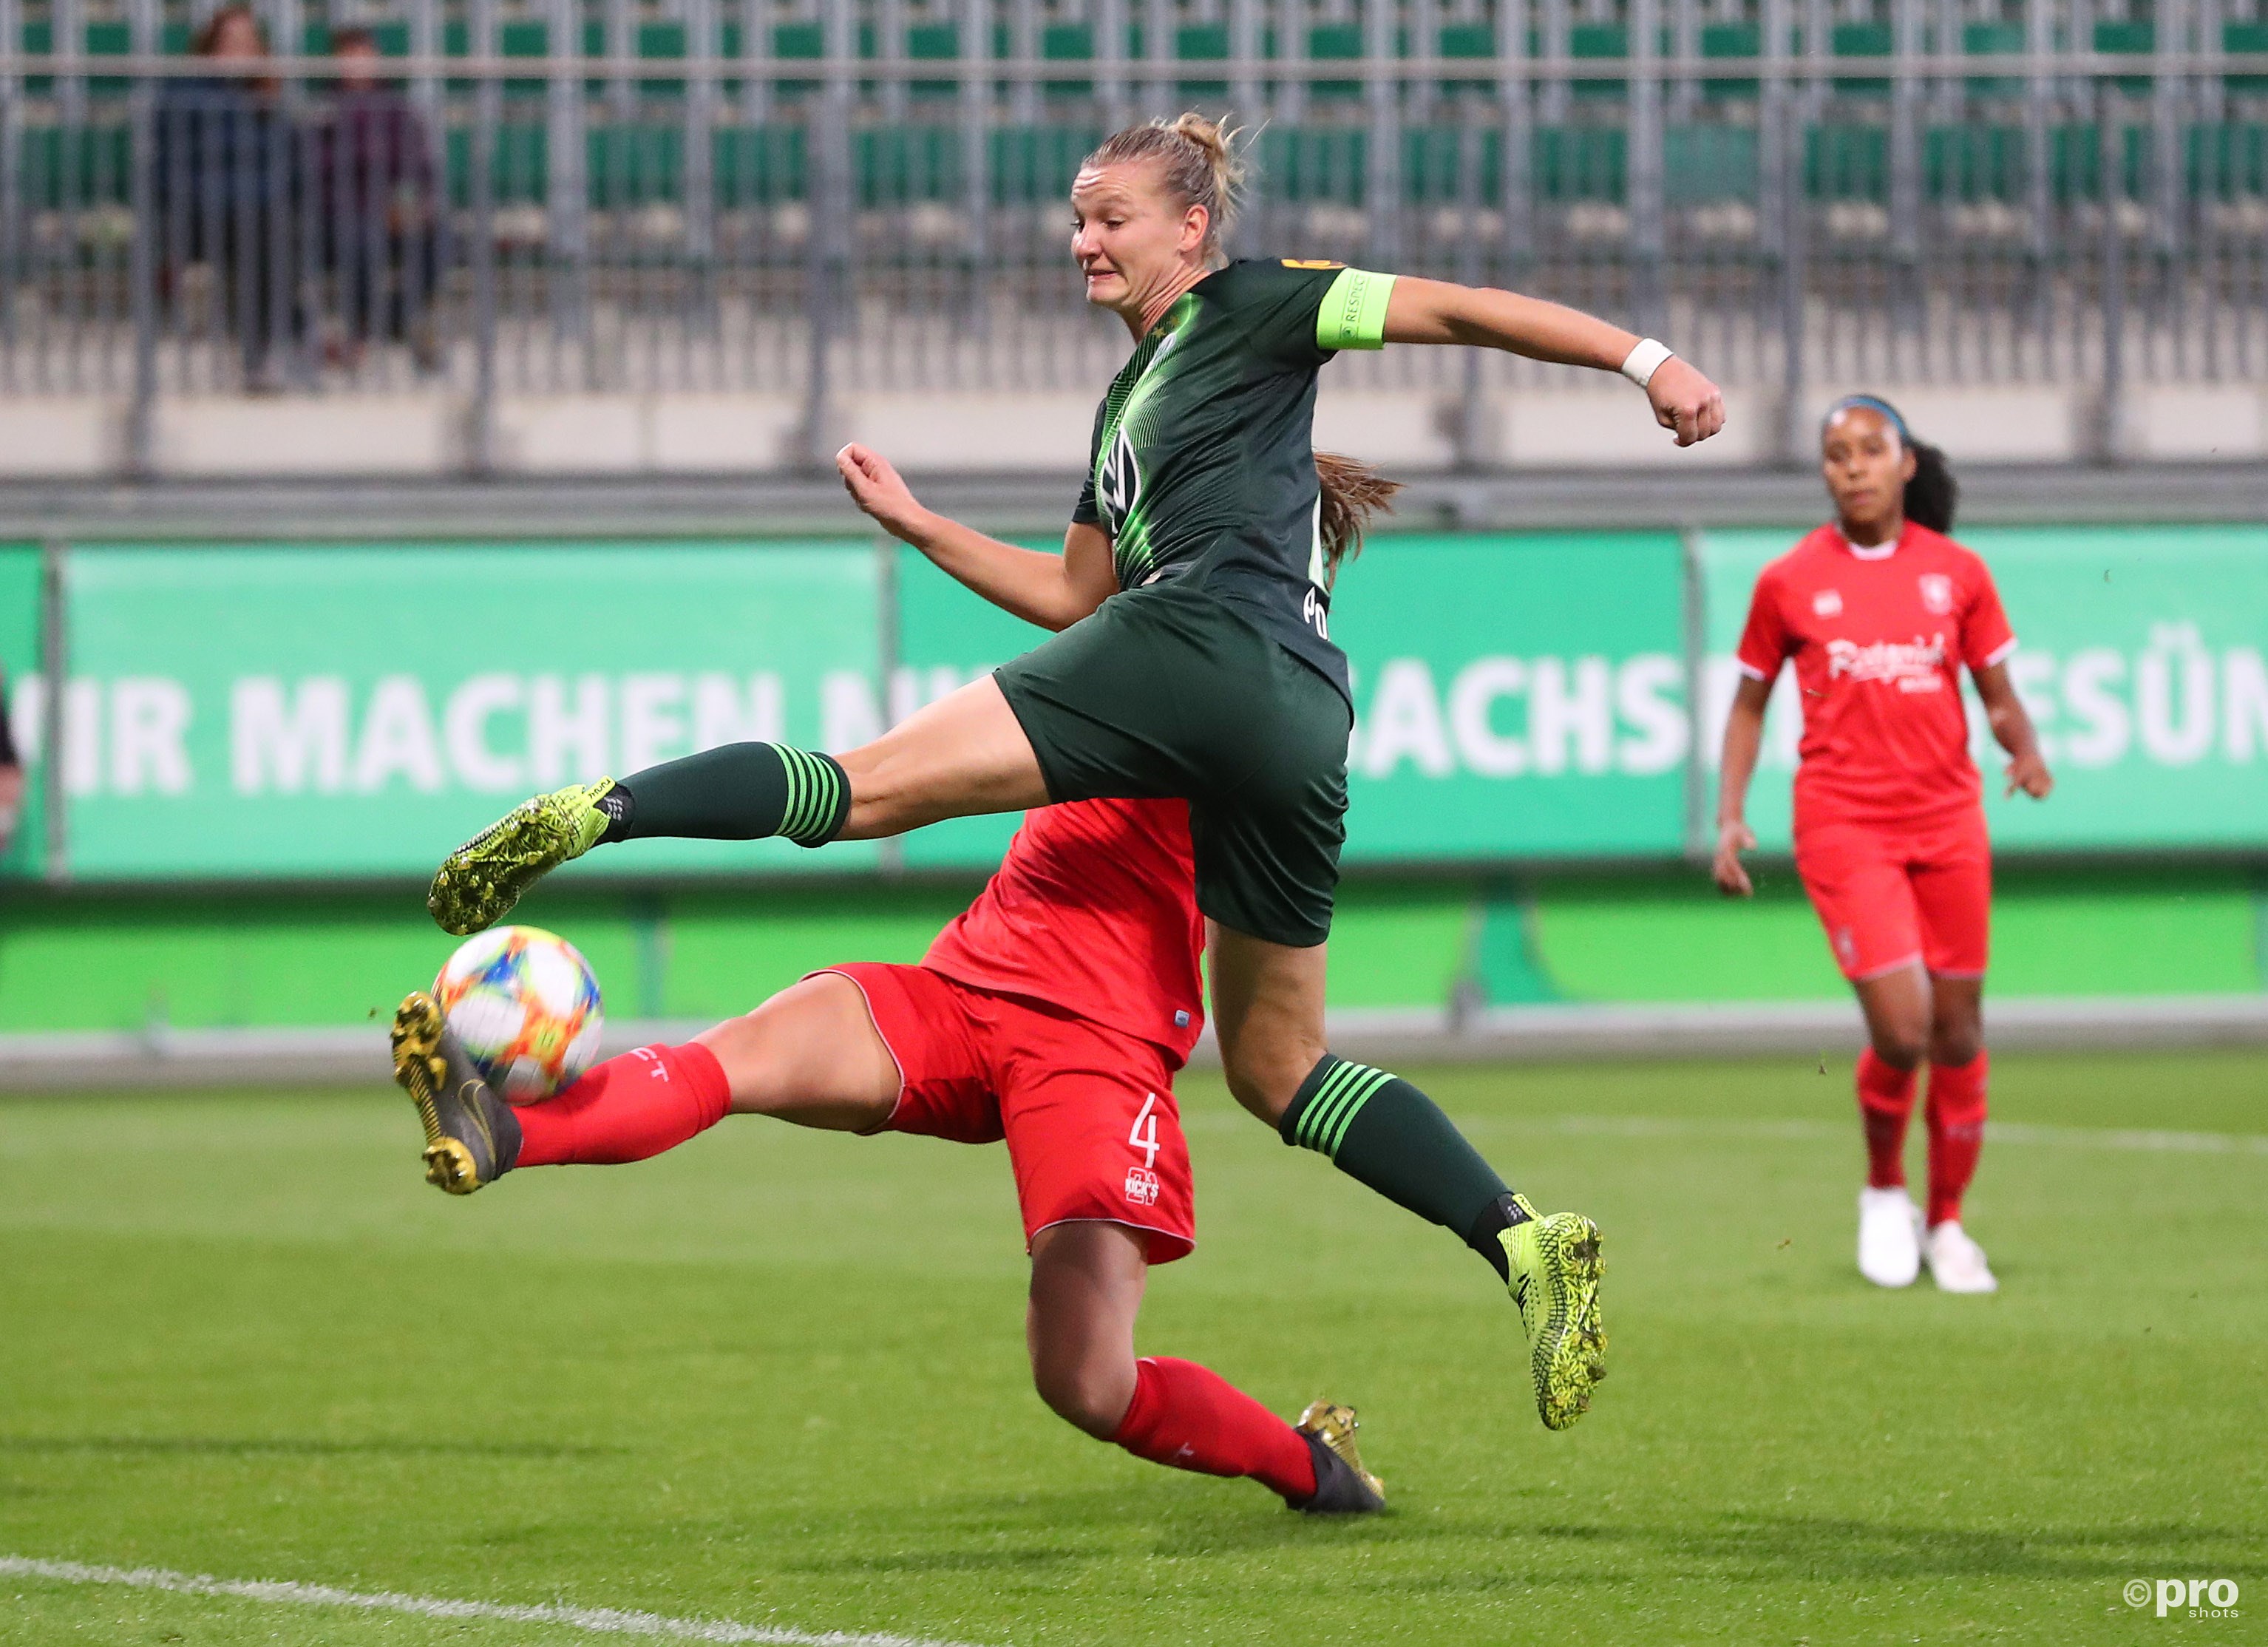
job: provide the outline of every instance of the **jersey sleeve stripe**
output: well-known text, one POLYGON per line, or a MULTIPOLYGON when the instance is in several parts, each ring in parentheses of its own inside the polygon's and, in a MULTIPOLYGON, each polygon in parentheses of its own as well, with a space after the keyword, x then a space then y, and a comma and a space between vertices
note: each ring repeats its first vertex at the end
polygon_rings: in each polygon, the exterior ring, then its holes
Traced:
POLYGON ((1991 667, 2000 664, 2018 649, 2019 643, 2017 637, 2012 636, 1989 653, 1984 661, 1984 667, 1991 667))
POLYGON ((1744 658, 1736 658, 1734 661, 1740 673, 1747 678, 1759 681, 1767 681, 1771 678, 1764 670, 1752 664, 1744 658))
POLYGON ((1387 305, 1395 277, 1349 268, 1341 271, 1328 290, 1317 314, 1315 340, 1318 347, 1325 350, 1382 349, 1387 305))

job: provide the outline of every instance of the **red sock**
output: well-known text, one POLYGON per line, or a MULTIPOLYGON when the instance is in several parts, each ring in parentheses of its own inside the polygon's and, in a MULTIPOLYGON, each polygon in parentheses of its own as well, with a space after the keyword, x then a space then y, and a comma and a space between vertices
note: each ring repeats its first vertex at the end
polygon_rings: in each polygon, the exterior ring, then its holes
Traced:
POLYGON ((1295 1504, 1311 1498, 1317 1488, 1309 1445, 1293 1427, 1204 1366, 1181 1359, 1146 1357, 1137 1361, 1138 1382, 1132 1401, 1112 1441, 1135 1455, 1168 1467, 1221 1476, 1250 1476, 1295 1504))
POLYGON ((1901 1070, 1881 1060, 1871 1047, 1862 1051, 1857 1063, 1856 1084, 1869 1162, 1868 1187, 1879 1189, 1904 1186, 1904 1146, 1915 1095, 1916 1076, 1912 1070, 1901 1070))
POLYGON ((1960 1218, 1962 1196, 1974 1174, 1981 1149, 1986 1115, 1989 1055, 1981 1051, 1967 1065, 1932 1064, 1926 1104, 1929 1172, 1926 1220, 1930 1226, 1960 1218))
POLYGON ((730 1104, 729 1081, 714 1055, 696 1042, 680 1046, 650 1046, 604 1061, 551 1099, 516 1110, 523 1137, 516 1166, 574 1164, 620 1164, 644 1159, 681 1144, 720 1121, 730 1104))

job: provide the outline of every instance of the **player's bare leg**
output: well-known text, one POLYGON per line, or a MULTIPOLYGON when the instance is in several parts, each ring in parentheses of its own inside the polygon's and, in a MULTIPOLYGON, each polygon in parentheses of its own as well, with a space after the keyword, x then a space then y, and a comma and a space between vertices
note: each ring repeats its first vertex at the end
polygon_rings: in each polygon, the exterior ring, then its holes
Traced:
POLYGON ((1056 1224, 1035 1234, 1032 1243, 1032 1269, 1027 1321, 1027 1347, 1035 1389, 1048 1407, 1066 1422, 1098 1439, 1110 1440, 1125 1418, 1138 1384, 1133 1328, 1145 1290, 1148 1266, 1142 1232, 1099 1221, 1056 1224))
POLYGON ((1504 1279, 1520 1312, 1530 1347, 1530 1373, 1540 1416, 1548 1428, 1565 1429, 1582 1416, 1604 1371, 1606 1338, 1597 1295, 1602 1266, 1597 1227, 1580 1214, 1539 1215, 1526 1199, 1513 1193, 1427 1096, 1396 1075, 1335 1057, 1324 1046, 1325 946, 1294 947, 1261 940, 1214 923, 1211 967, 1213 1018, 1230 1089, 1245 1107, 1276 1127, 1285 1143, 1315 1149, 1351 1176, 1406 1209, 1449 1230, 1485 1258, 1504 1279))
POLYGON ((924 707, 874 741, 842 755, 841 767, 850 783, 850 811, 837 839, 859 840, 893 836, 945 819, 1030 809, 1049 804, 1049 797, 1030 741, 995 680, 989 674, 924 707))
POLYGON ((1918 960, 1874 976, 1855 980, 1852 986, 1865 1019, 1870 1045, 1876 1056, 1894 1068, 1912 1070, 1929 1055, 1933 1016, 1933 992, 1929 977, 1918 960))
POLYGON ((1075 1221, 1049 1226, 1034 1237, 1027 1339, 1035 1387, 1049 1408, 1082 1431, 1155 1462, 1199 1473, 1258 1479, 1295 1508, 1314 1514, 1359 1513, 1383 1508, 1383 1486, 1363 1469, 1353 1438, 1357 1424, 1352 1409, 1322 1401, 1312 1404, 1294 1428, 1209 1370, 1188 1361, 1135 1356, 1134 1327, 1146 1283, 1147 1262, 1142 1232, 1103 1221, 1075 1221))
POLYGON ((1278 1126, 1306 1077, 1326 1052, 1323 1006, 1328 945, 1298 948, 1257 939, 1215 923, 1208 923, 1212 1020, 1222 1055, 1225 1077, 1235 1099, 1259 1120, 1278 1126))
POLYGON ((860 989, 841 974, 823 973, 792 984, 748 1013, 704 1031, 695 1039, 715 1056, 727 1078, 731 1113, 768 1114, 804 1127, 864 1132, 887 1122, 899 1095, 900 1077, 895 1057, 876 1027, 860 989))
POLYGON ((1928 1057, 1933 1066, 1958 1066, 1970 1062, 1984 1050, 1981 1001, 1983 981, 1980 977, 1930 974, 1928 980, 1931 1001, 1928 1057))

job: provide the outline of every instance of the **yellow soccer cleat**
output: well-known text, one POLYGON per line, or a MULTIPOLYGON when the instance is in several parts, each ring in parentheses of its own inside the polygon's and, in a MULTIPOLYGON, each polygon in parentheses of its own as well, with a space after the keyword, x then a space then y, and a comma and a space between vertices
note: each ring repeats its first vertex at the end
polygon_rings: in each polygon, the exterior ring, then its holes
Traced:
POLYGON ((616 786, 611 778, 602 778, 588 784, 571 787, 530 798, 451 853, 435 875, 427 901, 429 910, 444 930, 461 937, 484 930, 506 915, 530 886, 550 871, 583 855, 599 842, 611 820, 597 803, 616 786))
POLYGON ((1538 1217, 1524 1197, 1514 1198, 1529 1217, 1499 1233, 1508 1260, 1510 1292, 1520 1311, 1530 1348, 1532 1373, 1539 1414, 1545 1427, 1556 1430, 1570 1428, 1588 1410, 1594 1386, 1604 1377, 1607 1343, 1598 1296, 1603 1268, 1599 1229, 1588 1219, 1572 1212, 1538 1217))

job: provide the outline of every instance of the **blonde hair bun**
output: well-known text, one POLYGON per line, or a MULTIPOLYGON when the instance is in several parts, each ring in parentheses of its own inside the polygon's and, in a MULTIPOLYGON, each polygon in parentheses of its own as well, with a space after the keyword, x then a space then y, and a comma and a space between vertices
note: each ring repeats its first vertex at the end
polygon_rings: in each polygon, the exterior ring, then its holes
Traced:
POLYGON ((1082 170, 1153 159, 1160 165, 1164 187, 1184 207, 1201 206, 1208 212, 1208 229, 1204 249, 1208 255, 1217 254, 1234 219, 1246 171, 1240 151, 1241 129, 1191 111, 1169 120, 1161 116, 1116 132, 1082 161, 1082 170))

